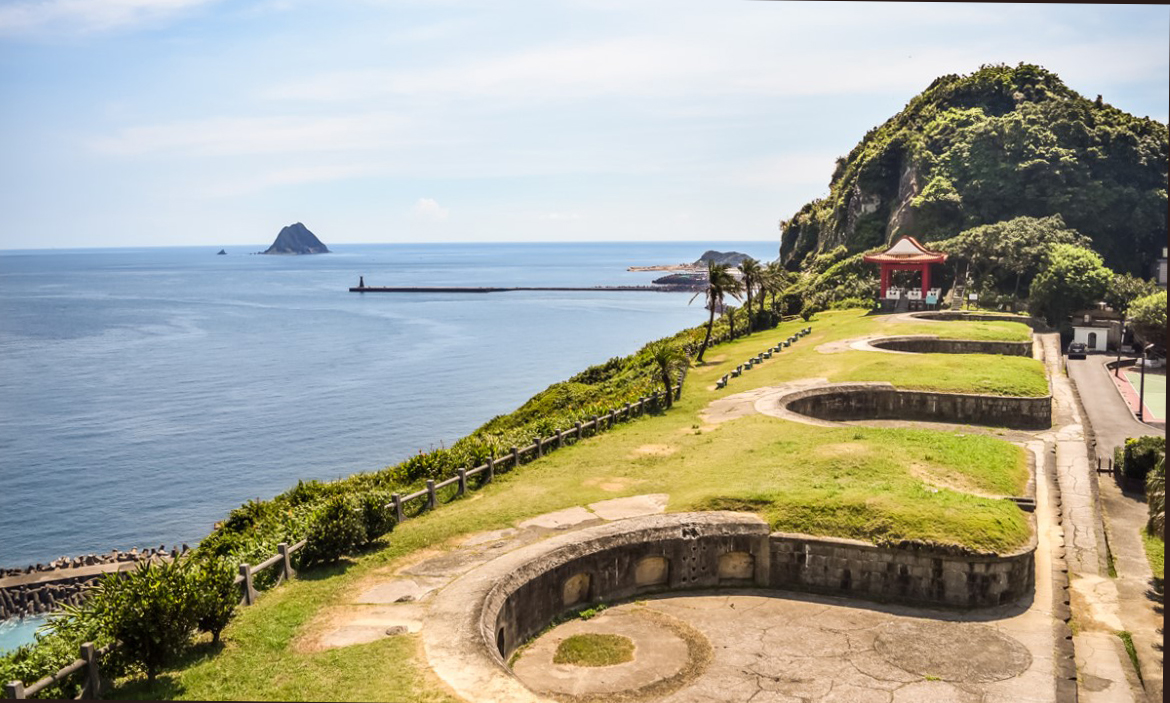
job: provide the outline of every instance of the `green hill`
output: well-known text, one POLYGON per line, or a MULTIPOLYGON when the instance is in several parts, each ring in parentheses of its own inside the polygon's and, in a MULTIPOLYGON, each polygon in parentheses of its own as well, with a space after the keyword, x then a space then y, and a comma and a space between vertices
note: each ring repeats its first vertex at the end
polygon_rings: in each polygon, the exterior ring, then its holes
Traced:
POLYGON ((1166 242, 1168 126, 1149 119, 1132 116, 1097 99, 1090 101, 1069 88, 1054 74, 1038 66, 1022 64, 1016 67, 986 65, 968 76, 941 76, 890 120, 866 134, 848 156, 838 159, 827 198, 812 201, 782 225, 781 259, 792 270, 808 263, 805 258, 844 245, 849 253, 865 251, 907 233, 924 242, 945 239, 969 228, 1023 216, 1042 217, 1060 213, 1068 226, 1089 237, 1109 268, 1144 276, 1166 242))

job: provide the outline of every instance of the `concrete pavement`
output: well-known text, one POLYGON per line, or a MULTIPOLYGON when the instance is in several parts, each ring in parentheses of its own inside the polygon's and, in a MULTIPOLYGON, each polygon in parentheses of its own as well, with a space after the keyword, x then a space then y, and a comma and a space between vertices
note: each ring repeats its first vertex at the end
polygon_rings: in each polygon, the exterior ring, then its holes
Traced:
MULTIPOLYGON (((1163 616, 1162 597, 1154 591, 1151 571, 1140 536, 1148 516, 1143 494, 1123 491, 1118 482, 1104 477, 1099 484, 1106 533, 1117 577, 1109 580, 1115 588, 1120 629, 1131 632, 1142 671, 1144 688, 1149 700, 1161 700, 1163 689, 1163 663, 1162 640, 1163 616)), ((1114 357, 1092 355, 1085 359, 1067 362, 1068 375, 1077 388, 1082 401, 1094 441, 1091 449, 1106 465, 1116 447, 1123 445, 1126 438, 1147 435, 1164 436, 1164 432, 1137 421, 1117 391, 1105 364, 1114 357)))

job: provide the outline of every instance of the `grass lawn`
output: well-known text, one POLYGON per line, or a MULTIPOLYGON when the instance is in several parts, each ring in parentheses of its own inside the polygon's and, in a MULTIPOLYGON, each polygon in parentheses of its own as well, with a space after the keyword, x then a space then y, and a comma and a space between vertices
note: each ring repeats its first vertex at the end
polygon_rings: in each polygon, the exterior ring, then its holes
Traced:
POLYGON ((609 634, 595 634, 591 633, 571 636, 562 641, 558 646, 553 659, 553 663, 592 667, 611 666, 633 660, 635 647, 633 641, 624 636, 609 634))
POLYGON ((1164 580, 1164 541, 1158 537, 1143 530, 1142 537, 1146 553, 1155 579, 1160 582, 1164 580))
MULTIPOLYGON (((817 353, 817 344, 876 332, 905 335, 914 324, 889 324, 853 311, 823 313, 811 321, 815 332, 719 391, 711 390, 716 379, 741 362, 810 323, 799 321, 710 350, 705 365, 692 369, 682 399, 667 413, 631 422, 497 477, 497 481, 433 512, 403 523, 374 549, 338 567, 320 569, 262 595, 257 605, 241 610, 225 632, 221 650, 212 652, 209 644, 150 688, 141 680, 120 682, 110 697, 278 700, 450 700, 423 664, 418 636, 406 635, 320 653, 300 653, 291 645, 297 633, 322 607, 338 601, 357 580, 421 548, 433 547, 470 532, 501 528, 534 515, 614 497, 647 493, 669 493, 668 511, 727 508, 756 511, 778 530, 882 541, 912 539, 963 545, 974 549, 1005 551, 1023 546, 1030 536, 1026 514, 1000 496, 1022 494, 1028 479, 1023 449, 983 434, 861 427, 823 428, 753 414, 705 431, 697 414, 715 398, 791 379, 821 376, 836 380, 890 380, 902 386, 976 392, 1006 388, 1036 393, 1044 381, 1042 367, 1029 359, 951 355, 891 355, 861 352, 817 353)), ((926 325, 930 333, 972 337, 966 327, 1003 338, 1018 335, 1020 324, 943 322, 926 325)))

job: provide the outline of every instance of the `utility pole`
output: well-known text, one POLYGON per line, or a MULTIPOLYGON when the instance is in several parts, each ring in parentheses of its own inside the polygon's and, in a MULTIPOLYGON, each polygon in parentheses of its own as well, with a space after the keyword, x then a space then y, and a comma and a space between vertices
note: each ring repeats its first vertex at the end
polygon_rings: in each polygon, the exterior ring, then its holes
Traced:
POLYGON ((1120 334, 1117 347, 1117 362, 1115 366, 1115 377, 1120 378, 1119 372, 1121 356, 1121 348, 1124 341, 1125 331, 1125 317, 1123 316, 1121 323, 1120 334))
POLYGON ((1139 421, 1144 422, 1144 384, 1146 361, 1149 350, 1154 346, 1153 344, 1147 345, 1143 344, 1142 355, 1142 361, 1139 400, 1139 410, 1138 417, 1139 421))

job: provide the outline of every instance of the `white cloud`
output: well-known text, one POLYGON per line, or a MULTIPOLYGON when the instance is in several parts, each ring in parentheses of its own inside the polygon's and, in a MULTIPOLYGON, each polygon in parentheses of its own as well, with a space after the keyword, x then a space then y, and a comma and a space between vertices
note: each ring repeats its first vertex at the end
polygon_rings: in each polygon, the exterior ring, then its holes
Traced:
MULTIPOLYGON (((90 142, 91 148, 100 153, 120 156, 170 154, 218 156, 236 155, 361 150, 403 143, 406 139, 402 135, 403 119, 382 112, 355 116, 306 118, 284 117, 213 118, 125 128, 114 135, 97 138, 90 142)), ((417 138, 410 137, 411 143, 418 143, 417 138)))
POLYGON ((449 214, 448 210, 440 206, 435 199, 428 198, 420 198, 416 203, 413 209, 414 215, 418 218, 433 221, 442 221, 447 219, 449 214))
POLYGON ((221 0, 43 0, 19 2, 0 7, 0 34, 16 34, 43 29, 61 29, 86 32, 107 30, 167 20, 199 6, 211 4, 221 0))

